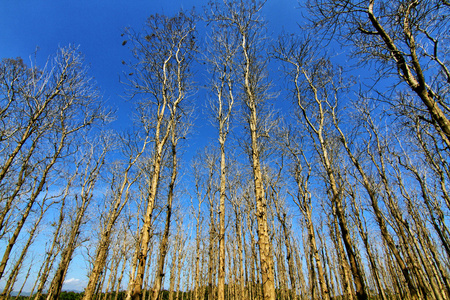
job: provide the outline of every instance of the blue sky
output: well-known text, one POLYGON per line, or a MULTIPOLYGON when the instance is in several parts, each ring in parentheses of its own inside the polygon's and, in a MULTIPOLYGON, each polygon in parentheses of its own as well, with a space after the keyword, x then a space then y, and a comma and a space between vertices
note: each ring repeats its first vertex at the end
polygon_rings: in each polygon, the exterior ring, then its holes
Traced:
MULTIPOLYGON (((121 34, 126 26, 139 30, 143 25, 147 17, 155 13, 166 14, 170 15, 181 8, 189 10, 194 6, 200 13, 209 0, 171 0, 157 1, 153 0, 119 1, 62 1, 0 0, 0 58, 22 57, 28 65, 37 49, 37 63, 42 66, 49 56, 53 55, 59 47, 63 47, 71 44, 80 46, 80 50, 85 56, 85 61, 90 68, 90 75, 95 78, 104 98, 111 107, 117 110, 117 119, 115 126, 120 128, 129 124, 128 120, 131 114, 128 103, 122 98, 123 88, 119 82, 119 75, 123 72, 127 72, 121 62, 130 57, 128 46, 122 46, 123 38, 121 34)), ((268 32, 274 39, 283 28, 288 32, 297 30, 296 24, 302 20, 297 0, 268 0, 264 9, 264 17, 270 23, 268 32)), ((84 273, 85 263, 79 255, 74 259, 67 275, 64 289, 73 290, 82 290, 86 282, 86 278, 84 273)), ((188 145, 193 148, 199 147, 206 143, 211 130, 204 125, 196 129, 188 145)), ((205 99, 197 99, 197 107, 204 108, 205 99)), ((0 281, 0 288, 4 285, 0 281)))
MULTIPOLYGON (((197 12, 201 13, 208 0, 166 0, 162 1, 150 0, 120 1, 116 0, 110 1, 52 1, 48 0, 38 1, 25 0, 15 1, 0 0, 0 58, 22 57, 28 65, 37 49, 37 61, 42 67, 49 56, 53 55, 59 47, 71 45, 80 45, 80 51, 84 54, 86 63, 90 69, 89 74, 94 77, 104 98, 111 107, 117 111, 114 127, 121 127, 131 123, 129 121, 132 114, 129 104, 123 98, 123 87, 119 82, 119 77, 122 73, 127 71, 121 62, 130 58, 130 52, 128 46, 121 46, 124 39, 121 35, 126 26, 138 30, 142 28, 147 17, 155 13, 166 14, 170 15, 182 8, 189 11, 194 6, 197 12)), ((274 39, 283 28, 288 32, 298 30, 297 23, 302 21, 298 0, 268 0, 262 12, 269 25, 269 33, 274 39)), ((191 141, 195 143, 203 142, 203 135, 210 133, 210 129, 199 127, 193 134, 191 141)), ((197 99, 197 108, 203 107, 206 99, 197 99)), ((198 98, 205 98, 202 94, 198 98)), ((209 122, 200 122, 204 124, 209 122)))
MULTIPOLYGON (((124 28, 128 26, 138 30, 142 27, 147 17, 152 14, 157 13, 171 14, 182 8, 188 10, 195 6, 197 11, 201 12, 203 6, 207 4, 208 0, 171 0, 157 1, 153 0, 121 1, 47 1, 12 1, 0 0, 0 58, 21 56, 28 64, 31 56, 38 48, 37 57, 39 63, 44 64, 48 56, 54 54, 59 46, 80 45, 80 50, 85 56, 86 63, 90 66, 90 74, 94 77, 101 89, 104 97, 114 105, 121 106, 123 101, 119 98, 123 90, 119 83, 119 76, 124 70, 121 61, 129 56, 129 48, 122 46, 123 39, 121 35, 124 28)), ((297 0, 270 0, 264 10, 274 32, 279 32, 282 26, 286 28, 292 28, 300 17, 297 0)), ((128 112, 119 110, 118 115, 120 121, 126 118, 128 112)))

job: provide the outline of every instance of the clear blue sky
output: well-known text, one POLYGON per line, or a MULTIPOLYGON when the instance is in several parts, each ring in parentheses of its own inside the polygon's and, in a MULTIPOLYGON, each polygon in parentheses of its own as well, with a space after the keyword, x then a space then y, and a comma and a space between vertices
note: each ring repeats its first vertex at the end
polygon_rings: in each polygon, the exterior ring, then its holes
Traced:
MULTIPOLYGON (((171 14, 182 8, 189 10, 194 6, 198 12, 202 12, 202 7, 207 4, 208 0, 166 0, 160 1, 152 0, 120 1, 116 0, 108 1, 53 1, 45 0, 39 1, 23 0, 15 1, 0 0, 0 58, 21 56, 28 64, 32 54, 38 49, 37 55, 38 61, 43 64, 49 55, 54 54, 59 46, 79 45, 87 63, 90 67, 90 74, 94 77, 102 91, 103 96, 114 105, 121 107, 122 100, 119 96, 123 91, 118 81, 119 75, 124 71, 121 61, 129 56, 129 48, 122 46, 123 39, 120 35, 125 27, 129 26, 137 30, 141 29, 148 15, 156 13, 171 14)), ((283 25, 286 29, 292 28, 301 17, 297 0, 269 0, 264 10, 265 16, 274 32, 278 32, 283 25)), ((128 114, 127 110, 123 109, 118 111, 119 122, 125 120, 128 114)))
MULTIPOLYGON (((142 27, 147 17, 155 13, 166 14, 170 15, 181 8, 188 10, 195 6, 198 12, 202 12, 202 6, 206 5, 208 0, 162 0, 111 1, 61 0, 57 1, 43 0, 0 0, 0 59, 14 57, 22 57, 26 63, 30 64, 30 58, 37 48, 37 61, 42 66, 49 56, 54 54, 59 46, 63 47, 71 44, 80 46, 80 50, 85 56, 85 61, 90 67, 90 75, 94 77, 104 97, 112 107, 118 109, 116 126, 120 127, 128 121, 131 113, 127 104, 121 97, 123 91, 119 81, 119 76, 124 70, 121 61, 129 58, 129 50, 127 46, 122 46, 123 39, 121 35, 125 27, 131 27, 138 30, 142 27)), ((283 27, 286 31, 298 31, 296 23, 301 21, 298 0, 268 0, 264 10, 264 17, 269 23, 269 34, 273 34, 274 39, 283 27)), ((84 273, 85 265, 79 254, 77 259, 75 257, 66 277, 65 289, 82 290, 87 281, 84 273)), ((197 145, 204 143, 209 130, 198 127, 190 143, 193 148, 197 145)), ((197 107, 202 107, 205 99, 198 99, 197 107)))

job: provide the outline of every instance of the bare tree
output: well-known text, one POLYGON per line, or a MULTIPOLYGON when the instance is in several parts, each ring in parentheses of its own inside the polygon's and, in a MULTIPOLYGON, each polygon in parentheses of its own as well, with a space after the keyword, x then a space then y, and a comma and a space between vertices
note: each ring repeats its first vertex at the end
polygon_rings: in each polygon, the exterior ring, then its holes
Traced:
POLYGON ((67 241, 61 253, 61 259, 58 266, 48 291, 47 300, 55 299, 59 299, 59 295, 71 260, 74 252, 79 243, 79 238, 81 231, 81 227, 85 219, 85 214, 93 199, 95 186, 99 178, 99 175, 105 163, 105 158, 111 147, 111 143, 105 135, 105 138, 100 138, 93 141, 86 140, 86 147, 79 149, 81 157, 76 166, 75 173, 79 175, 79 184, 74 185, 79 191, 74 191, 74 202, 76 209, 74 213, 74 217, 71 221, 67 241))
MULTIPOLYGON (((238 299, 248 298, 248 292, 245 287, 245 268, 249 263, 244 259, 245 253, 245 236, 244 223, 245 217, 243 211, 243 205, 242 184, 241 180, 243 179, 241 172, 237 171, 238 172, 233 172, 233 177, 229 179, 229 185, 230 201, 234 212, 234 216, 235 228, 234 228, 237 247, 237 257, 235 262, 238 266, 238 274, 235 275, 239 278, 239 288, 238 299)), ((231 169, 239 169, 235 167, 231 169)))
POLYGON ((279 143, 282 148, 282 151, 285 151, 292 162, 291 167, 291 172, 297 185, 297 195, 293 194, 292 198, 305 218, 305 223, 308 234, 308 241, 311 253, 311 257, 315 260, 310 262, 311 267, 315 266, 317 268, 317 272, 322 299, 329 299, 330 297, 323 268, 323 263, 320 258, 319 251, 316 240, 316 234, 313 222, 313 209, 311 188, 312 164, 305 153, 306 151, 305 146, 302 147, 302 138, 292 133, 290 129, 286 128, 281 128, 282 132, 279 137, 279 143))
POLYGON ((67 198, 72 185, 75 178, 77 174, 72 174, 70 178, 67 182, 66 187, 60 200, 60 204, 59 213, 58 219, 53 221, 52 227, 54 227, 52 243, 46 252, 45 259, 38 272, 39 276, 35 283, 35 285, 32 289, 30 293, 32 295, 35 295, 34 299, 37 300, 41 297, 44 287, 47 282, 50 272, 57 257, 60 252, 61 248, 59 246, 61 243, 61 234, 65 217, 65 213, 66 209, 65 207, 67 198), (37 283, 37 290, 35 294, 34 294, 34 290, 37 283))
MULTIPOLYGON (((164 271, 165 259, 168 251, 169 241, 169 237, 172 214, 172 209, 175 190, 175 186, 178 174, 178 156, 177 154, 179 145, 179 141, 186 138, 189 123, 187 119, 190 115, 186 115, 187 108, 177 110, 175 106, 174 109, 171 113, 171 117, 170 149, 170 154, 172 159, 170 180, 168 188, 165 225, 160 244, 159 255, 155 272, 155 281, 153 287, 153 292, 151 299, 156 300, 158 299, 162 285, 162 281, 164 276, 164 271)), ((181 74, 177 75, 182 79, 181 78, 181 74)))
MULTIPOLYGON (((285 190, 286 187, 282 184, 284 178, 282 177, 285 157, 281 152, 279 157, 280 163, 274 173, 268 167, 265 173, 267 194, 275 209, 274 213, 273 222, 277 219, 281 229, 279 235, 280 241, 277 243, 280 248, 278 251, 279 277, 283 278, 279 287, 284 293, 283 289, 288 292, 289 288, 285 278, 286 271, 284 265, 284 260, 283 251, 281 248, 283 244, 285 245, 286 258, 288 265, 288 271, 290 283, 290 295, 284 295, 292 299, 297 299, 297 290, 295 270, 292 249, 292 244, 291 229, 292 225, 290 220, 292 216, 289 215, 285 197, 288 194, 285 190)), ((277 226, 273 225, 273 229, 277 226)))
POLYGON ((138 300, 141 296, 150 238, 150 228, 162 166, 163 152, 172 130, 171 116, 176 115, 180 102, 184 100, 191 87, 189 81, 191 64, 195 49, 194 33, 195 29, 195 18, 181 11, 172 18, 160 15, 151 16, 147 21, 147 27, 141 35, 128 31, 128 37, 134 45, 132 51, 137 63, 132 66, 133 72, 128 78, 133 98, 139 98, 139 117, 143 125, 147 130, 151 130, 154 149, 152 155, 151 164, 151 173, 146 202, 146 211, 144 217, 144 221, 139 240, 137 273, 132 286, 132 298, 138 300))
POLYGON ((181 276, 181 269, 183 258, 183 248, 186 241, 183 232, 183 216, 181 213, 181 208, 176 211, 176 217, 177 231, 174 237, 173 243, 174 243, 172 254, 172 261, 170 269, 170 279, 169 296, 169 300, 173 300, 175 295, 179 289, 179 279, 181 276))
MULTIPOLYGON (((196 156, 192 164, 195 188, 195 198, 197 203, 192 202, 192 213, 195 220, 195 250, 192 254, 193 258, 194 272, 194 278, 193 296, 195 300, 202 299, 201 286, 201 276, 202 236, 203 233, 202 228, 204 217, 202 206, 206 199, 210 200, 214 197, 213 184, 216 160, 215 156, 211 155, 207 152, 205 153, 201 153, 196 156), (207 162, 204 165, 203 161, 207 162)), ((210 210, 210 222, 214 227, 214 217, 213 206, 210 210)), ((214 228, 210 228, 210 237, 211 237, 214 228)), ((210 257, 210 269, 212 262, 212 257, 210 257)), ((210 247, 213 247, 212 242, 210 238, 210 247)), ((212 254, 210 250, 210 256, 212 254)))
POLYGON ((55 57, 46 67, 41 70, 35 67, 27 68, 21 60, 6 60, 2 61, 1 86, 2 101, 6 102, 1 111, 2 121, 11 125, 2 135, 1 153, 2 165, 0 176, 2 210, 0 214, 0 231, 5 229, 5 221, 11 222, 13 216, 16 220, 17 224, 7 243, 0 266, 0 277, 2 277, 13 247, 35 203, 39 201, 43 191, 50 186, 49 177, 63 159, 69 157, 72 153, 78 133, 84 128, 106 117, 92 81, 88 76, 82 57, 76 48, 71 47, 60 49, 55 57))
POLYGON ((308 41, 304 43, 294 39, 290 40, 285 37, 280 39, 275 49, 279 58, 290 66, 289 72, 294 88, 294 97, 300 111, 301 120, 305 125, 324 170, 333 212, 337 218, 339 229, 336 227, 336 232, 340 231, 352 273, 358 299, 368 299, 367 291, 361 265, 358 261, 355 245, 353 241, 345 212, 343 189, 339 166, 335 161, 337 149, 337 144, 333 137, 334 133, 330 125, 332 121, 329 116, 334 114, 338 108, 339 91, 346 88, 339 77, 339 70, 333 68, 331 62, 325 58, 319 59, 314 59, 314 49, 308 41))
POLYGON ((443 46, 449 38, 449 7, 447 1, 420 1, 414 0, 391 2, 392 1, 372 0, 357 1, 347 0, 332 1, 326 0, 315 0, 307 2, 307 6, 311 12, 312 26, 323 30, 331 36, 335 35, 340 43, 351 46, 350 51, 364 63, 375 62, 381 76, 392 75, 396 76, 411 89, 414 94, 419 98, 423 105, 413 109, 426 109, 429 119, 423 114, 422 119, 433 124, 447 146, 450 146, 450 127, 448 99, 447 95, 450 83, 450 71, 448 67, 449 52, 447 47, 443 46))
POLYGON ((218 156, 217 149, 213 148, 210 150, 206 148, 202 156, 204 163, 202 167, 206 173, 204 175, 203 183, 204 197, 207 201, 209 209, 209 227, 208 264, 208 270, 207 274, 208 278, 208 299, 215 299, 215 279, 218 272, 217 263, 219 259, 217 256, 218 251, 217 246, 218 233, 217 226, 218 222, 217 217, 219 208, 218 206, 216 194, 220 191, 220 183, 218 182, 216 177, 217 173, 216 169, 217 167, 218 156))
POLYGON ((230 127, 231 118, 233 107, 235 103, 235 86, 237 67, 235 60, 239 46, 239 42, 230 27, 223 27, 221 21, 217 20, 212 23, 211 44, 206 60, 211 66, 210 72, 212 76, 211 85, 214 94, 214 98, 210 100, 210 106, 213 114, 214 124, 218 130, 218 138, 220 149, 220 169, 219 212, 219 232, 218 237, 219 241, 218 290, 218 300, 225 300, 225 209, 226 187, 227 174, 226 173, 226 161, 225 146, 230 127))
POLYGON ((136 148, 132 139, 136 136, 130 135, 126 139, 122 137, 122 150, 128 158, 123 170, 119 164, 113 164, 111 167, 111 175, 110 182, 112 198, 105 220, 105 224, 101 232, 93 264, 93 268, 89 276, 89 280, 83 298, 85 300, 91 299, 94 293, 103 269, 105 266, 112 235, 116 223, 123 209, 127 204, 130 197, 131 189, 138 178, 139 172, 134 170, 134 166, 144 152, 148 143, 149 143, 147 134, 139 149, 136 148))
POLYGON ((259 13, 265 1, 254 1, 250 3, 242 0, 238 1, 212 2, 210 7, 214 20, 223 26, 230 28, 239 41, 240 45, 238 56, 240 60, 238 64, 242 75, 238 82, 242 88, 244 104, 246 108, 246 121, 251 142, 251 150, 250 159, 253 172, 256 213, 258 225, 258 239, 264 299, 275 299, 274 269, 267 215, 267 202, 264 192, 263 178, 261 168, 261 139, 266 133, 263 127, 262 105, 267 97, 267 85, 264 72, 266 60, 260 58, 263 50, 263 24, 260 18, 259 13))
MULTIPOLYGON (((10 293, 11 293, 15 283, 18 275, 22 268, 23 263, 30 246, 36 237, 36 232, 47 210, 55 203, 53 201, 49 204, 44 202, 40 205, 39 210, 39 215, 38 213, 37 218, 33 223, 33 224, 29 230, 28 237, 24 246, 23 246, 19 257, 14 264, 2 293, 0 295, 0 299, 9 299, 10 293)), ((30 269, 28 273, 29 276, 30 269)))

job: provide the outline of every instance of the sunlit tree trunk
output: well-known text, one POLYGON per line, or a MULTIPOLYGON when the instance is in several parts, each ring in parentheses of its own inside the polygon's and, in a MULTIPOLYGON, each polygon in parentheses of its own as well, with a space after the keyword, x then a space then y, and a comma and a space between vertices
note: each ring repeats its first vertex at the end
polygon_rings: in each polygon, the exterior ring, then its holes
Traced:
POLYGON ((332 208, 346 252, 356 291, 356 295, 359 300, 366 300, 368 297, 361 266, 358 262, 356 248, 352 239, 345 211, 343 189, 342 183, 339 178, 341 172, 333 154, 338 149, 333 149, 336 145, 332 140, 333 132, 326 125, 329 121, 329 114, 336 111, 339 87, 335 85, 333 80, 339 81, 339 73, 333 69, 331 62, 326 59, 315 59, 313 53, 308 53, 313 49, 307 44, 303 45, 297 41, 280 38, 279 46, 277 52, 278 58, 289 66, 291 71, 290 76, 295 93, 295 100, 300 112, 301 121, 306 127, 311 137, 315 150, 319 156, 320 162, 323 168, 332 208))
POLYGON ((180 278, 181 266, 182 257, 183 249, 183 229, 182 227, 183 223, 182 218, 180 213, 177 213, 176 223, 177 225, 177 231, 173 242, 174 246, 173 246, 171 267, 170 272, 169 295, 169 300, 173 300, 176 293, 177 293, 179 281, 176 279, 180 278))
POLYGON ((248 3, 244 1, 228 1, 224 3, 218 1, 211 3, 210 7, 213 12, 213 18, 222 25, 231 29, 239 37, 240 45, 239 52, 242 57, 239 66, 242 70, 242 75, 240 82, 245 96, 244 102, 247 109, 246 118, 250 140, 250 158, 253 174, 256 211, 258 241, 264 299, 275 299, 274 267, 271 249, 268 223, 267 218, 267 201, 265 197, 263 179, 263 175, 261 171, 261 150, 260 145, 262 132, 260 127, 263 117, 259 109, 267 96, 261 91, 267 88, 261 83, 263 74, 264 62, 259 59, 261 52, 260 48, 262 40, 262 27, 258 15, 264 3, 259 1, 252 3, 248 3))
MULTIPOLYGON (((138 251, 135 249, 138 249, 140 242, 139 238, 140 236, 139 232, 140 232, 139 226, 138 225, 136 231, 134 235, 135 236, 134 240, 134 244, 132 248, 133 248, 134 252, 130 265, 129 280, 128 287, 126 293, 126 300, 131 300, 133 289, 134 280, 136 272, 138 259, 138 251)), ((140 217, 140 213, 139 211, 135 217, 138 218, 140 217)))
POLYGON ((114 174, 113 173, 112 186, 117 180, 119 184, 118 189, 113 191, 113 201, 109 211, 107 212, 106 225, 103 227, 97 247, 92 270, 89 276, 89 280, 83 296, 83 300, 90 300, 93 296, 100 277, 105 266, 113 232, 117 220, 123 209, 128 202, 130 195, 130 189, 134 183, 138 179, 138 175, 133 178, 129 177, 133 167, 139 158, 143 153, 148 143, 148 139, 143 142, 142 148, 138 151, 134 157, 129 157, 128 163, 123 171, 119 168, 118 170, 113 170, 114 174))
POLYGON ((338 265, 334 267, 339 268, 340 279, 343 293, 347 299, 354 299, 354 295, 352 287, 352 283, 350 277, 350 272, 348 262, 344 252, 344 247, 340 238, 340 232, 338 223, 337 218, 334 207, 333 206, 332 211, 333 211, 332 216, 329 217, 330 229, 331 237, 334 244, 337 258, 336 257, 338 265))
MULTIPOLYGON (((406 253, 409 257, 409 262, 404 260, 403 256, 396 245, 391 235, 388 231, 385 219, 379 207, 375 192, 368 183, 368 178, 362 173, 362 169, 357 166, 358 169, 366 182, 365 187, 368 191, 372 206, 374 210, 377 222, 380 227, 382 235, 400 267, 406 281, 408 288, 407 292, 412 299, 421 299, 421 297, 414 281, 413 275, 421 276, 415 272, 415 267, 411 268, 411 264, 414 264, 415 256, 411 256, 410 248, 404 243, 408 243, 404 228, 405 221, 401 214, 389 183, 388 177, 386 173, 385 158, 386 153, 383 149, 382 142, 380 139, 379 134, 374 125, 372 119, 368 118, 367 120, 369 129, 374 135, 376 144, 376 148, 373 153, 368 151, 368 154, 378 173, 381 179, 386 196, 385 201, 388 208, 393 218, 397 225, 395 228, 399 237, 402 248, 407 249, 406 253)), ((419 288, 423 290, 424 287, 421 279, 417 278, 419 288)))
POLYGON ((157 300, 159 296, 162 285, 162 281, 164 276, 164 269, 165 259, 168 251, 169 237, 170 228, 175 185, 178 173, 177 151, 177 147, 179 139, 185 137, 179 133, 180 128, 178 128, 176 124, 180 122, 180 115, 173 115, 171 130, 171 145, 172 167, 171 175, 167 199, 166 214, 166 218, 164 230, 163 235, 161 239, 158 259, 157 264, 155 271, 155 280, 153 288, 153 293, 151 297, 152 300, 157 300))
POLYGON ((0 213, 0 235, 3 236, 6 228, 11 227, 12 216, 16 214, 14 229, 6 243, 0 265, 0 278, 2 278, 13 248, 30 214, 36 205, 41 205, 48 197, 48 191, 54 182, 51 180, 53 171, 60 166, 59 162, 64 158, 69 161, 69 157, 75 146, 73 141, 78 141, 79 132, 87 126, 97 124, 98 120, 106 118, 97 95, 84 67, 81 55, 76 48, 60 48, 54 58, 43 68, 34 67, 30 69, 24 65, 22 60, 5 59, 0 64, 0 91, 2 95, 2 106, 0 110, 0 116, 2 124, 2 157, 0 173, 0 183, 5 193, 2 192, 2 209, 0 213), (18 171, 14 174, 10 173, 12 166, 17 166, 18 171), (17 121, 24 122, 25 126, 17 125, 17 121), (7 149, 12 151, 8 153, 3 152, 7 149), (16 111, 9 111, 13 106, 16 111), (8 182, 3 181, 7 178, 8 182))
POLYGON ((289 130, 284 130, 280 138, 281 142, 281 147, 292 157, 293 165, 293 176, 297 184, 298 192, 297 196, 292 195, 293 200, 298 207, 305 219, 304 220, 308 234, 308 241, 312 259, 309 263, 311 267, 315 266, 317 269, 319 284, 322 299, 327 300, 330 298, 324 271, 322 265, 322 263, 317 246, 316 239, 316 235, 313 222, 312 215, 311 192, 309 191, 309 187, 312 169, 311 164, 306 157, 300 145, 295 142, 296 137, 290 135, 289 130))
MULTIPOLYGON (((65 209, 66 199, 68 195, 73 180, 76 174, 69 179, 65 189, 62 196, 60 205, 58 221, 55 224, 55 230, 53 236, 52 243, 48 251, 46 251, 46 258, 38 273, 40 276, 36 282, 39 282, 36 293, 35 292, 34 300, 39 300, 43 291, 45 285, 56 258, 61 249, 58 245, 61 239, 61 231, 65 217, 65 209)), ((30 293, 33 296, 34 287, 30 293)))
POLYGON ((13 267, 3 290, 0 296, 0 299, 9 299, 9 296, 12 291, 18 275, 21 270, 25 257, 35 237, 35 233, 46 211, 50 208, 51 204, 50 205, 43 203, 41 205, 47 205, 44 207, 40 206, 40 211, 38 216, 28 234, 27 241, 23 247, 19 257, 16 261, 13 267))
MULTIPOLYGON (((195 251, 192 252, 193 280, 193 294, 194 300, 198 300, 200 297, 199 293, 201 290, 200 282, 201 268, 201 241, 203 218, 202 207, 201 207, 205 197, 202 193, 201 189, 202 179, 198 168, 198 164, 195 162, 193 167, 194 171, 197 203, 197 208, 192 203, 192 213, 195 220, 195 251)), ((208 187, 211 182, 210 178, 211 178, 214 170, 210 169, 208 180, 208 187)))
POLYGON ((378 294, 382 300, 387 300, 384 290, 384 288, 381 282, 378 267, 374 258, 372 251, 371 243, 369 243, 369 238, 367 230, 363 228, 363 224, 361 218, 365 221, 364 217, 359 210, 360 203, 356 203, 356 196, 352 190, 350 197, 351 196, 352 205, 353 209, 353 218, 359 231, 362 240, 366 251, 370 266, 373 277, 378 290, 378 294))
MULTIPOLYGON (((129 246, 127 242, 125 241, 123 241, 123 247, 121 253, 123 255, 122 260, 122 267, 119 278, 118 279, 115 291, 115 295, 114 300, 117 300, 119 295, 119 290, 120 292, 122 282, 126 267, 127 267, 127 262, 129 258, 128 253, 127 253, 129 249, 127 249, 129 246)), ((127 240, 127 237, 126 230, 124 230, 124 239, 127 240)))
POLYGON ((148 256, 152 220, 163 161, 163 153, 173 125, 170 121, 176 114, 177 109, 191 87, 189 81, 190 75, 189 68, 193 58, 195 47, 194 37, 195 25, 195 17, 180 12, 172 18, 160 15, 151 16, 147 22, 147 33, 143 38, 129 31, 128 35, 135 47, 133 53, 138 61, 134 71, 138 74, 130 73, 128 80, 132 90, 132 97, 144 92, 149 98, 141 99, 140 110, 142 123, 144 130, 153 130, 152 140, 154 147, 150 164, 150 170, 144 218, 139 240, 137 270, 131 288, 132 300, 141 300, 146 264, 148 256))
POLYGON ((63 133, 63 137, 56 146, 57 148, 53 156, 51 161, 44 169, 42 173, 34 184, 36 187, 34 191, 32 192, 25 208, 22 212, 19 220, 15 229, 13 233, 9 239, 3 255, 2 259, 0 263, 0 278, 2 278, 13 247, 16 243, 18 237, 38 197, 43 189, 47 179, 47 177, 54 164, 55 164, 57 159, 60 155, 65 145, 65 140, 67 137, 67 133, 63 133))
POLYGON ((218 211, 219 215, 218 236, 219 245, 217 300, 225 300, 225 211, 226 181, 227 179, 225 146, 229 131, 231 114, 234 104, 234 93, 235 75, 237 66, 235 60, 236 51, 239 45, 229 32, 231 28, 220 26, 216 23, 212 23, 213 33, 211 36, 211 43, 207 59, 212 68, 211 72, 212 78, 211 83, 211 87, 217 98, 210 100, 210 106, 213 114, 213 118, 218 130, 218 137, 220 153, 219 190, 219 204, 218 211))
POLYGON ((75 216, 70 225, 70 230, 67 242, 61 253, 61 259, 57 268, 49 289, 46 299, 49 300, 59 299, 59 295, 74 252, 79 243, 78 239, 81 232, 81 227, 85 217, 85 213, 93 198, 95 185, 98 180, 100 172, 105 163, 105 158, 109 150, 110 145, 107 139, 102 139, 91 144, 87 144, 84 155, 76 169, 80 169, 80 190, 79 195, 75 194, 76 208, 75 216))

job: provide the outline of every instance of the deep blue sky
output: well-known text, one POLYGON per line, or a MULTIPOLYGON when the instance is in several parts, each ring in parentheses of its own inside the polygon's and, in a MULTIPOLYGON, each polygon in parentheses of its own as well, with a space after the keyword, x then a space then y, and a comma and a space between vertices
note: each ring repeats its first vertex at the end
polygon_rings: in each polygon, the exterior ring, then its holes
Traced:
MULTIPOLYGON (((111 106, 117 109, 117 120, 115 124, 119 128, 127 125, 131 112, 128 105, 121 97, 123 89, 119 82, 119 75, 125 71, 120 61, 129 59, 129 48, 121 45, 123 40, 121 34, 126 26, 138 30, 142 27, 147 17, 155 13, 166 14, 170 15, 181 8, 188 10, 195 6, 198 12, 202 12, 202 6, 206 5, 209 0, 171 0, 101 1, 33 0, 0 0, 0 59, 8 57, 22 57, 26 63, 30 64, 30 58, 37 49, 37 62, 42 66, 50 55, 54 54, 59 46, 63 47, 71 44, 80 46, 80 50, 85 56, 85 60, 90 68, 90 75, 95 78, 103 96, 111 106)), ((296 24, 302 20, 297 0, 268 0, 264 9, 263 14, 269 25, 268 33, 275 38, 282 28, 289 32, 298 30, 296 24)), ((85 263, 79 255, 73 260, 66 278, 65 289, 82 290, 86 283, 85 271, 85 263)), ((211 130, 204 121, 202 126, 197 126, 189 143, 191 151, 206 144, 207 140, 215 136, 210 136, 211 130)), ((204 107, 205 99, 197 99, 197 106, 200 110, 204 107)), ((0 288, 5 284, 0 281, 0 288)))
MULTIPOLYGON (((129 56, 129 50, 127 46, 122 46, 123 39, 120 35, 127 26, 140 30, 148 16, 155 13, 171 14, 182 8, 188 10, 195 6, 197 11, 201 12, 203 6, 207 4, 208 0, 171 0, 157 1, 153 0, 121 1, 51 1, 47 0, 39 1, 12 1, 0 0, 0 58, 21 56, 26 63, 30 63, 30 57, 38 48, 37 57, 39 64, 44 64, 48 56, 54 54, 59 46, 80 45, 80 50, 85 56, 85 61, 90 67, 90 74, 94 77, 102 91, 103 96, 114 106, 119 107, 118 116, 120 122, 126 120, 128 113, 122 106, 122 88, 119 82, 119 75, 125 71, 121 62, 129 56)), ((270 25, 269 33, 280 31, 282 27, 289 28, 296 27, 296 22, 301 18, 297 0, 268 0, 264 10, 264 14, 270 25)))

